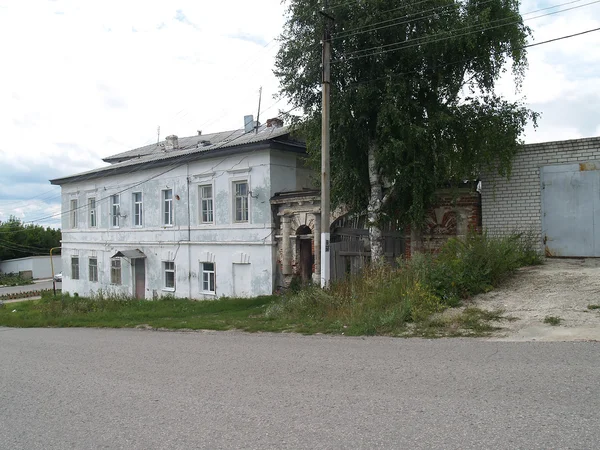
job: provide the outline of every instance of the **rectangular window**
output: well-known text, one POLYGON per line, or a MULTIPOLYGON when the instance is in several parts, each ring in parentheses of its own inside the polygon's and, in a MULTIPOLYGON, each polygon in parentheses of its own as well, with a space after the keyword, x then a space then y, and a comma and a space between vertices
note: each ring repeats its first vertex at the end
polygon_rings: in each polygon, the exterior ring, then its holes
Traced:
POLYGON ((234 206, 235 222, 248 222, 248 185, 247 181, 240 181, 234 183, 234 206))
POLYGON ((115 259, 111 259, 111 283, 113 284, 120 285, 121 283, 121 260, 117 258, 113 258, 115 259))
POLYGON ((142 193, 140 192, 133 193, 134 215, 134 226, 143 226, 143 212, 142 193))
POLYGON ((76 199, 74 199, 70 201, 70 222, 71 228, 77 228, 78 224, 77 223, 78 214, 77 203, 78 203, 76 199))
POLYGON ((71 277, 74 281, 79 279, 79 257, 72 257, 71 260, 71 277))
POLYGON ((163 225, 167 225, 169 226, 173 225, 173 194, 172 189, 167 189, 162 191, 163 199, 163 225))
POLYGON ((175 289, 175 265, 173 261, 163 261, 164 275, 164 289, 175 289))
POLYGON ((97 225, 97 218, 96 203, 96 199, 94 198, 89 198, 88 200, 89 216, 89 226, 92 227, 96 227, 97 225))
POLYGON ((212 185, 204 185, 199 187, 200 206, 201 214, 201 223, 213 223, 213 190, 212 185))
POLYGON ((89 281, 93 282, 97 282, 98 280, 98 273, 97 258, 89 258, 89 281))
POLYGON ((202 276, 201 285, 201 289, 203 292, 215 294, 215 263, 201 263, 201 270, 202 276))
POLYGON ((116 194, 111 196, 111 219, 112 227, 118 228, 120 223, 120 198, 119 194, 116 194))

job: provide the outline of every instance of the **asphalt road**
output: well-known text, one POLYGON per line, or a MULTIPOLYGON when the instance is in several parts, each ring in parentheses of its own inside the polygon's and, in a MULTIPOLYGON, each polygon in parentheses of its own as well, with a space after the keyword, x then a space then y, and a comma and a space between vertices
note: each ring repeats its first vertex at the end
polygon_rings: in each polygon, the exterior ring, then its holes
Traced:
POLYGON ((231 448, 259 449, 302 448, 310 449, 365 448, 428 449, 536 448, 573 449, 598 448, 600 441, 600 344, 591 342, 551 343, 514 343, 456 339, 438 340, 333 337, 216 332, 182 333, 133 330, 73 329, 0 329, 0 449, 208 449, 231 448))
MULTIPOLYGON (((44 280, 42 281, 35 281, 34 284, 21 286, 14 286, 0 287, 0 295, 16 293, 33 291, 35 290, 52 289, 53 285, 52 280, 44 280)), ((56 283, 57 289, 60 289, 62 283, 56 283)))

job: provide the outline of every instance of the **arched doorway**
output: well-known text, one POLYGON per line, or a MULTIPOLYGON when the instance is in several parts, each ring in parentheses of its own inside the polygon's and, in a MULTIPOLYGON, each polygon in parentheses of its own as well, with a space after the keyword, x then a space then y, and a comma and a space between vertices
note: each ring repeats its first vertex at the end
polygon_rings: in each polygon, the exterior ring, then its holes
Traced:
POLYGON ((299 270, 299 273, 303 282, 307 282, 311 281, 312 277, 313 258, 312 251, 312 231, 307 225, 301 225, 296 231, 297 250, 299 270))

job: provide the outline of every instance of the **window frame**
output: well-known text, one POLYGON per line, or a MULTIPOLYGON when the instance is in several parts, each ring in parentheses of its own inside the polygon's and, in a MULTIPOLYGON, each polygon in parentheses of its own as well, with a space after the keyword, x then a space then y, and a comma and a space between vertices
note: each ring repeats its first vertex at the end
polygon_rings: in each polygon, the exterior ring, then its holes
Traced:
POLYGON ((78 199, 74 198, 72 198, 69 203, 70 207, 69 211, 70 213, 70 228, 74 229, 78 228, 78 199))
POLYGON ((133 217, 133 226, 138 227, 143 227, 144 223, 143 216, 144 207, 143 209, 143 193, 140 191, 132 193, 133 217), (136 202, 136 195, 139 195, 140 200, 136 202), (137 210, 139 206, 139 211, 137 210))
POLYGON ((91 282, 98 282, 98 261, 97 257, 89 257, 88 260, 88 280, 91 282), (96 263, 92 264, 92 262, 93 261, 96 263))
POLYGON ((91 228, 96 228, 97 226, 97 220, 98 216, 97 211, 97 206, 96 197, 89 197, 88 200, 88 212, 89 210, 88 219, 88 226, 91 228), (92 205, 93 202, 93 207, 92 205))
POLYGON ((80 261, 79 256, 71 256, 71 279, 74 280, 79 280, 80 278, 80 261))
POLYGON ((115 194, 111 196, 111 209, 110 213, 111 219, 111 228, 120 228, 120 194, 115 194))
POLYGON ((172 227, 174 224, 174 206, 173 199, 174 197, 172 188, 168 188, 161 191, 161 200, 162 208, 161 206, 162 220, 162 226, 167 227, 172 227), (169 221, 166 220, 167 212, 169 213, 169 221), (170 199, 166 198, 168 192, 170 192, 170 199))
POLYGON ((122 285, 122 265, 121 258, 111 258, 110 279, 110 284, 115 285, 122 285), (117 272, 118 274, 118 281, 117 278, 117 272))
POLYGON ((198 193, 199 215, 199 224, 215 224, 214 195, 214 187, 213 183, 205 183, 198 185, 198 193), (204 220, 204 202, 210 202, 210 220, 204 220), (210 188, 211 192, 211 197, 204 197, 203 193, 205 188, 210 188))
POLYGON ((200 292, 204 294, 216 295, 216 264, 213 262, 209 262, 200 262, 200 271, 201 275, 200 282, 200 292), (208 270, 205 265, 212 265, 212 270, 208 270), (208 289, 205 289, 205 283, 208 283, 208 289), (212 282, 212 290, 210 290, 211 284, 211 280, 212 282), (208 277, 205 281, 205 276, 206 274, 208 277), (212 280, 210 277, 212 273, 212 280))
POLYGON ((236 224, 250 223, 250 184, 248 178, 232 179, 232 222, 236 224), (242 219, 240 220, 237 219, 237 214, 238 210, 237 205, 238 197, 242 203, 242 219), (237 195, 237 186, 241 185, 246 184, 246 195, 237 195), (246 217, 244 220, 243 216, 243 206, 244 200, 245 198, 246 217))
POLYGON ((163 290, 166 291, 174 292, 176 288, 176 266, 174 261, 162 261, 163 277, 163 290), (172 286, 167 286, 167 273, 172 273, 173 277, 172 286))

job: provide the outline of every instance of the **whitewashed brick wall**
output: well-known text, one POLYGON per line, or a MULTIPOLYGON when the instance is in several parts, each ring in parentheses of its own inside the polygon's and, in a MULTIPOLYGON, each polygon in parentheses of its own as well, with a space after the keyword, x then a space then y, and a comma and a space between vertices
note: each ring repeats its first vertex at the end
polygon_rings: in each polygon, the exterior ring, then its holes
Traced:
POLYGON ((532 231, 537 238, 541 249, 543 248, 541 234, 542 230, 541 219, 541 189, 540 168, 544 166, 589 161, 600 160, 600 137, 525 145, 523 149, 516 157, 513 163, 512 171, 509 180, 496 174, 483 174, 481 178, 482 184, 482 221, 483 227, 491 235, 506 235, 516 231, 532 231))

